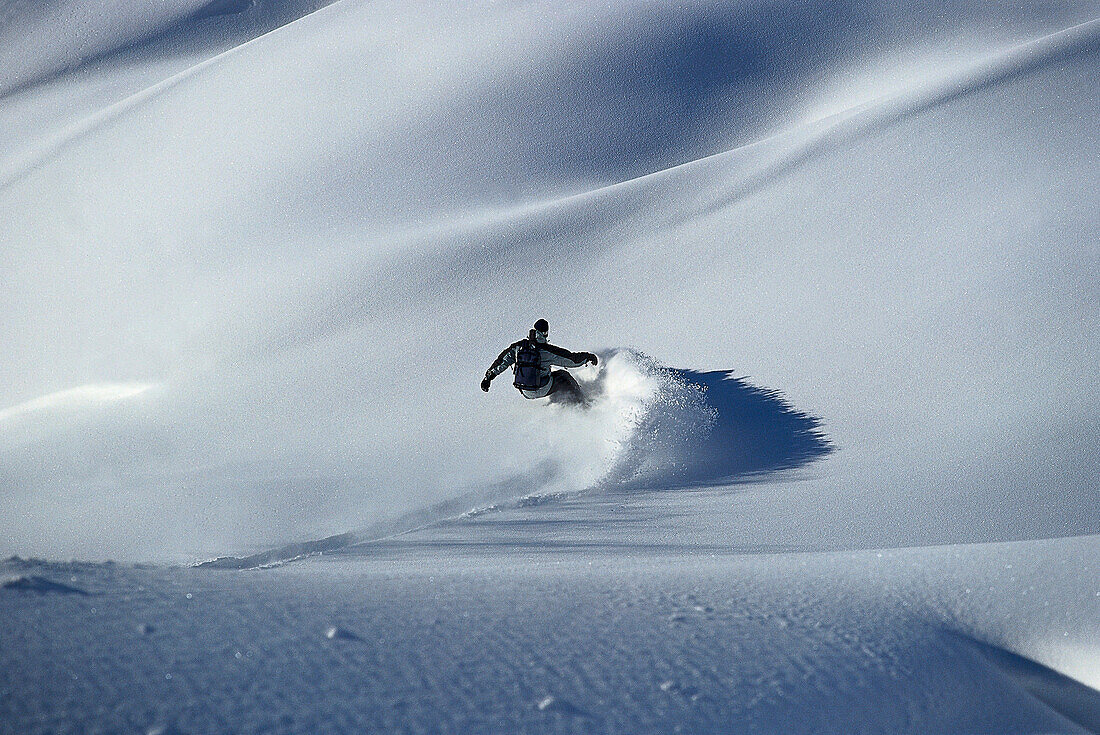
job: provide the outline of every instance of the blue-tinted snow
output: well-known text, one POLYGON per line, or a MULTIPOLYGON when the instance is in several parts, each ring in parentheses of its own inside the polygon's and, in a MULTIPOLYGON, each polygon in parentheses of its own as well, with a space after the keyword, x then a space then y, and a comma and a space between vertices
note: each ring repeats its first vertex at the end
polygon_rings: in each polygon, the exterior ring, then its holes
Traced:
POLYGON ((1097 604, 1100 300, 1096 276, 1100 9, 1094 1, 1009 6, 962 2, 495 3, 148 1, 115 2, 7 2, 0 25, 0 553, 95 560, 222 561, 197 570, 8 560, 0 590, 0 730, 171 732, 466 731, 1073 732, 1096 728, 1097 604), (605 358, 577 375, 597 399, 588 414, 522 401, 502 377, 487 396, 476 385, 493 356, 543 316, 556 343, 605 358))

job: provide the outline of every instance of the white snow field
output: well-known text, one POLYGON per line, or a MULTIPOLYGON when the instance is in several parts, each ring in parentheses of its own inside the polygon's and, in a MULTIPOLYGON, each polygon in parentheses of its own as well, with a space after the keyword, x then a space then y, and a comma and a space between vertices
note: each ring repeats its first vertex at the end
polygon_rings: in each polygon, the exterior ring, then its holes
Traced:
POLYGON ((355 0, 14 0, 0 3, 0 547, 0 677, 0 733, 618 732, 623 733, 1100 733, 1100 2, 827 2, 395 2, 355 0), (477 388, 485 368, 539 316, 549 320, 551 342, 602 357, 575 374, 594 400, 588 412, 521 398, 501 375, 487 396, 477 388))

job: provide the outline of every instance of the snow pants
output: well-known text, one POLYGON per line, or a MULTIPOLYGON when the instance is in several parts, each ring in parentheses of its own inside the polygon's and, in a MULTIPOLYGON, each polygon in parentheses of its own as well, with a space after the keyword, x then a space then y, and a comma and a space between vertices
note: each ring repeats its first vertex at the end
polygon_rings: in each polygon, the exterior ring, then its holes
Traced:
POLYGON ((552 370, 551 377, 553 384, 547 395, 553 403, 583 404, 588 401, 575 378, 566 370, 552 370))

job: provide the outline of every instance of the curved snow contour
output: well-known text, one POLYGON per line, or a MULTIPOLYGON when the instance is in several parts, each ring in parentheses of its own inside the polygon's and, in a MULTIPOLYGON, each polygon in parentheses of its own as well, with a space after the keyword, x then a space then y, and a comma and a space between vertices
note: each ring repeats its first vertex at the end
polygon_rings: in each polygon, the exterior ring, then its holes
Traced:
POLYGON ((753 148, 781 144, 785 149, 757 170, 749 171, 734 183, 717 185, 710 201, 695 208, 687 207, 684 219, 717 212, 763 188, 830 150, 841 148, 867 136, 951 102, 1036 71, 1048 65, 1066 61, 1100 48, 1100 17, 1015 46, 942 77, 906 90, 857 104, 776 136, 690 163, 684 166, 736 164, 736 158, 753 148))
POLYGON ((793 408, 778 391, 757 387, 724 371, 702 372, 669 368, 646 354, 628 348, 605 351, 599 368, 578 371, 578 380, 592 402, 587 410, 551 404, 548 399, 539 399, 545 410, 530 412, 527 424, 520 429, 526 436, 531 468, 500 484, 510 498, 495 491, 492 503, 520 498, 529 503, 550 497, 590 490, 648 490, 731 484, 772 472, 795 468, 830 452, 832 447, 822 431, 820 419, 793 408))
POLYGON ((155 385, 147 383, 107 383, 103 384, 90 384, 60 391, 41 396, 10 407, 0 409, 0 422, 26 415, 52 411, 88 409, 138 396, 150 390, 155 385))
MULTIPOLYGON (((778 391, 758 387, 725 371, 702 372, 665 367, 651 357, 632 350, 622 349, 605 354, 604 368, 595 379, 581 383, 594 398, 592 409, 581 413, 564 409, 552 420, 561 427, 552 433, 568 437, 583 437, 601 457, 591 470, 599 479, 574 485, 583 488, 643 490, 730 484, 766 473, 794 468, 827 454, 832 448, 821 429, 821 420, 792 407, 778 391)), ((559 439, 557 455, 570 458, 566 465, 574 468, 587 465, 574 439, 559 439)))
POLYGON ((668 368, 649 356, 627 348, 603 352, 600 367, 578 371, 579 381, 593 403, 587 410, 551 403, 545 398, 522 407, 531 411, 526 422, 517 428, 529 449, 527 469, 497 483, 353 532, 302 543, 295 543, 243 557, 224 557, 199 564, 204 567, 241 569, 275 565, 359 544, 391 538, 453 520, 509 507, 537 505, 585 492, 631 492, 733 484, 801 466, 832 451, 819 419, 793 408, 778 391, 760 388, 725 371, 701 372, 668 368))
POLYGON ((227 44, 238 45, 327 5, 331 0, 238 0, 144 0, 124 6, 99 0, 80 2, 63 1, 50 3, 9 2, 0 7, 0 42, 0 98, 7 98, 40 85, 48 84, 77 71, 85 71, 108 59, 128 63, 145 61, 155 55, 200 56, 221 50, 227 44), (202 24, 211 19, 222 20, 218 25, 202 24), (49 37, 51 43, 41 43, 42 37, 49 37), (228 16, 236 16, 233 22, 226 22, 228 16))

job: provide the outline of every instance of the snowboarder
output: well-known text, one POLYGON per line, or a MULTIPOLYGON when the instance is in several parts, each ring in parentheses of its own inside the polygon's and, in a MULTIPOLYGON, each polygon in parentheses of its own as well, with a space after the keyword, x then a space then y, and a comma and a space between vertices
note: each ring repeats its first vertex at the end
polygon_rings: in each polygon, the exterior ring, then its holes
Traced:
POLYGON ((512 344, 499 355, 487 371, 481 385, 483 391, 488 392, 492 380, 510 366, 514 366, 514 385, 525 398, 532 399, 550 396, 552 402, 559 402, 586 405, 587 399, 573 376, 566 370, 551 370, 552 366, 573 369, 598 363, 597 355, 587 352, 575 353, 547 343, 548 323, 545 319, 538 319, 528 337, 512 344))

